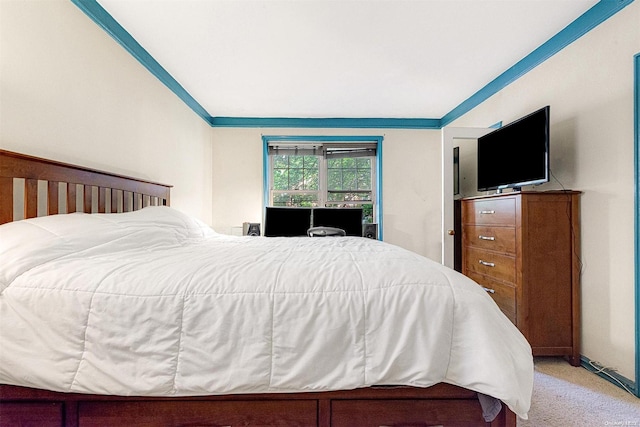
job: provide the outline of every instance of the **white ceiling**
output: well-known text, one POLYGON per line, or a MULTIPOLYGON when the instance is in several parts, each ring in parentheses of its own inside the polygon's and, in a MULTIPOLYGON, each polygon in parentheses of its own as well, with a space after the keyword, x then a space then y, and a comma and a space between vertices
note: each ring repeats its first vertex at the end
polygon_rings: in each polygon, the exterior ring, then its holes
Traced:
POLYGON ((125 0, 98 0, 99 4, 161 64, 211 116, 238 117, 356 118, 441 118, 591 8, 598 0, 125 0))

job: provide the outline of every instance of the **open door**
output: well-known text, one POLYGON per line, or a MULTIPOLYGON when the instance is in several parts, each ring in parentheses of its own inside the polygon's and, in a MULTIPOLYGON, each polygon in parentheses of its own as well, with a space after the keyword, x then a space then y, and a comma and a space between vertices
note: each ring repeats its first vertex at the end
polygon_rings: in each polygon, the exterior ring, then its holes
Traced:
POLYGON ((493 128, 468 128, 446 127, 442 129, 442 169, 443 173, 442 204, 442 263, 450 268, 454 268, 454 162, 454 148, 459 144, 459 140, 472 140, 470 143, 480 137, 496 129, 493 128))

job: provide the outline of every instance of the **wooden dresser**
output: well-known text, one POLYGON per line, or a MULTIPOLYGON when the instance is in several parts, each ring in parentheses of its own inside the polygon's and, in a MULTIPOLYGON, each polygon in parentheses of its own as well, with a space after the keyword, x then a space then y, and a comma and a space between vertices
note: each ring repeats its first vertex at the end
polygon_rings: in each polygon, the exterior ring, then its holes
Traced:
POLYGON ((571 364, 577 367, 580 363, 580 254, 579 191, 550 191, 546 192, 517 192, 462 199, 462 272, 480 284, 493 298, 505 314, 520 330, 532 346, 534 356, 566 356, 571 364))

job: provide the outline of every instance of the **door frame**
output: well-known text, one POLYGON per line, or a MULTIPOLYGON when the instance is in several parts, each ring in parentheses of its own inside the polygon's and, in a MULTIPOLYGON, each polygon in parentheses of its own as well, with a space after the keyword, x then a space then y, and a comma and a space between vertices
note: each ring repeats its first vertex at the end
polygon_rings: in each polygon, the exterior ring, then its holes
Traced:
POLYGON ((640 163, 640 52, 634 56, 634 215, 634 242, 635 276, 634 280, 635 290, 635 387, 634 391, 636 396, 640 398, 640 264, 640 163))
POLYGON ((442 243, 441 263, 453 269, 454 265, 454 241, 453 236, 449 234, 449 230, 454 230, 454 197, 453 190, 454 186, 453 181, 453 157, 454 139, 476 139, 490 132, 495 130, 495 128, 476 128, 454 127, 443 127, 441 131, 442 142, 441 146, 442 164, 442 243))

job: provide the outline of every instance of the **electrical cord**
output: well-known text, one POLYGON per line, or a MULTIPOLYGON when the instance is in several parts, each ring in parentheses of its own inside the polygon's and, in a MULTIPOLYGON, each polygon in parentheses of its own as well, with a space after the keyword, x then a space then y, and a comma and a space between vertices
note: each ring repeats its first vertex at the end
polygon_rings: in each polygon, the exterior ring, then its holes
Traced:
POLYGON ((607 371, 615 372, 615 369, 605 367, 599 364, 601 363, 589 360, 588 363, 593 369, 595 369, 594 373, 604 375, 608 378, 614 381, 622 388, 629 393, 635 397, 634 392, 627 387, 624 383, 614 376, 607 371))
MULTIPOLYGON (((572 220, 571 206, 572 206, 570 198, 571 198, 571 194, 567 194, 569 203, 567 204, 567 208, 566 213, 569 220, 572 241, 575 242, 576 238, 576 233, 574 228, 574 224, 572 220)), ((578 262, 578 272, 579 276, 582 276, 584 264, 583 265, 582 259, 579 253, 577 253, 577 245, 572 245, 574 249, 574 255, 578 262)), ((552 170, 549 167, 549 172, 551 176, 560 186, 562 192, 569 193, 570 190, 567 190, 561 181, 554 175, 552 170)))

